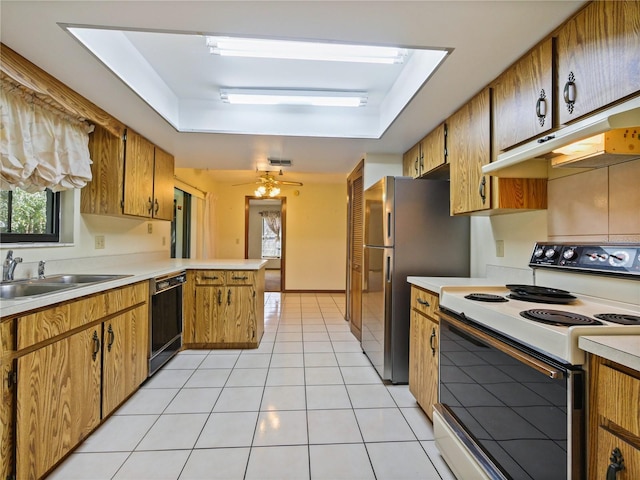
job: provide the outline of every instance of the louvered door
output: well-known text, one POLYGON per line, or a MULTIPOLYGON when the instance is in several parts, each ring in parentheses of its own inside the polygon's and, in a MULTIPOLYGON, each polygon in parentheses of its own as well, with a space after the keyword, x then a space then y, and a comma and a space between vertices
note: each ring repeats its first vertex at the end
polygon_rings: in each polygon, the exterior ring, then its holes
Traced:
POLYGON ((363 237, 363 163, 361 162, 348 178, 348 193, 349 197, 348 210, 348 261, 347 270, 348 274, 347 283, 347 310, 352 333, 360 340, 361 335, 361 309, 362 299, 361 295, 362 281, 363 249, 364 242, 363 237))

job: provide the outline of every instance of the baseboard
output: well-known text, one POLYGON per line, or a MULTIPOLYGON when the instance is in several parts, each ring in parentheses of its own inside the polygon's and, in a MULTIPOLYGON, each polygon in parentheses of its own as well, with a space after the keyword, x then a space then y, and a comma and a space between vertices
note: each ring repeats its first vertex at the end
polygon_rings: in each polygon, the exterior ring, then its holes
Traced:
POLYGON ((345 290, 291 290, 287 289, 281 292, 284 293, 292 293, 309 294, 313 294, 317 293, 322 294, 345 294, 345 290))

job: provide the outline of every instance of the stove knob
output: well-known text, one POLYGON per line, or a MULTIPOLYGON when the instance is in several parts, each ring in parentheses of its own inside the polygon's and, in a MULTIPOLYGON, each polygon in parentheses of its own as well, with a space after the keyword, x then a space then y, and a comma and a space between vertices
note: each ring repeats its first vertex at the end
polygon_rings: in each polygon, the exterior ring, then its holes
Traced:
POLYGON ((535 258, 539 258, 543 256, 544 252, 544 250, 541 246, 534 251, 534 256, 535 258))
POLYGON ((549 249, 545 251, 545 256, 546 258, 551 259, 555 256, 556 253, 554 249, 552 248, 549 249))
POLYGON ((563 252, 563 258, 567 260, 570 260, 575 257, 575 250, 573 249, 568 249, 563 252))

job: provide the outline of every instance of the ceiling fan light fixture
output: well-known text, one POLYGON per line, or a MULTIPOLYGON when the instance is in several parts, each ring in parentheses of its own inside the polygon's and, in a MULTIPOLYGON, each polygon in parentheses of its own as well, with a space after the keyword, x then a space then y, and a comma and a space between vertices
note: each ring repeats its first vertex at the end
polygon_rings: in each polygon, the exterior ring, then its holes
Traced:
POLYGON ((360 107, 366 105, 368 97, 367 92, 357 91, 321 90, 310 90, 260 89, 222 88, 220 92, 220 98, 224 103, 243 105, 270 105, 274 106, 283 105, 306 106, 349 107, 360 107))
POLYGON ((261 58, 351 62, 362 63, 393 64, 403 63, 408 55, 408 50, 403 48, 366 45, 281 40, 250 38, 205 36, 206 44, 212 54, 227 56, 261 58))

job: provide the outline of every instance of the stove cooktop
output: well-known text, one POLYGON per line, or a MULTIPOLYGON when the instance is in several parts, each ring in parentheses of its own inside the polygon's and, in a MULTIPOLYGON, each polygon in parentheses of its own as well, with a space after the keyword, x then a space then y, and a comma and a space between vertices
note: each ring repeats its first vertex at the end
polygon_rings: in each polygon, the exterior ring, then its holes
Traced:
POLYGON ((586 353, 578 348, 578 337, 585 335, 621 335, 640 334, 640 323, 633 320, 640 317, 640 308, 636 305, 614 302, 594 297, 575 295, 571 302, 557 305, 547 305, 511 297, 512 291, 505 286, 447 286, 441 288, 440 306, 458 314, 464 314, 467 318, 487 327, 567 364, 582 365, 586 360, 586 353), (546 310, 550 310, 592 319, 576 325, 565 326, 556 321, 559 314, 549 315, 547 324, 524 317, 521 313, 531 310, 546 310), (478 294, 506 298, 506 302, 498 301, 490 302, 473 300, 465 297, 472 294, 478 294), (613 315, 625 323, 617 322, 603 314, 613 315))

